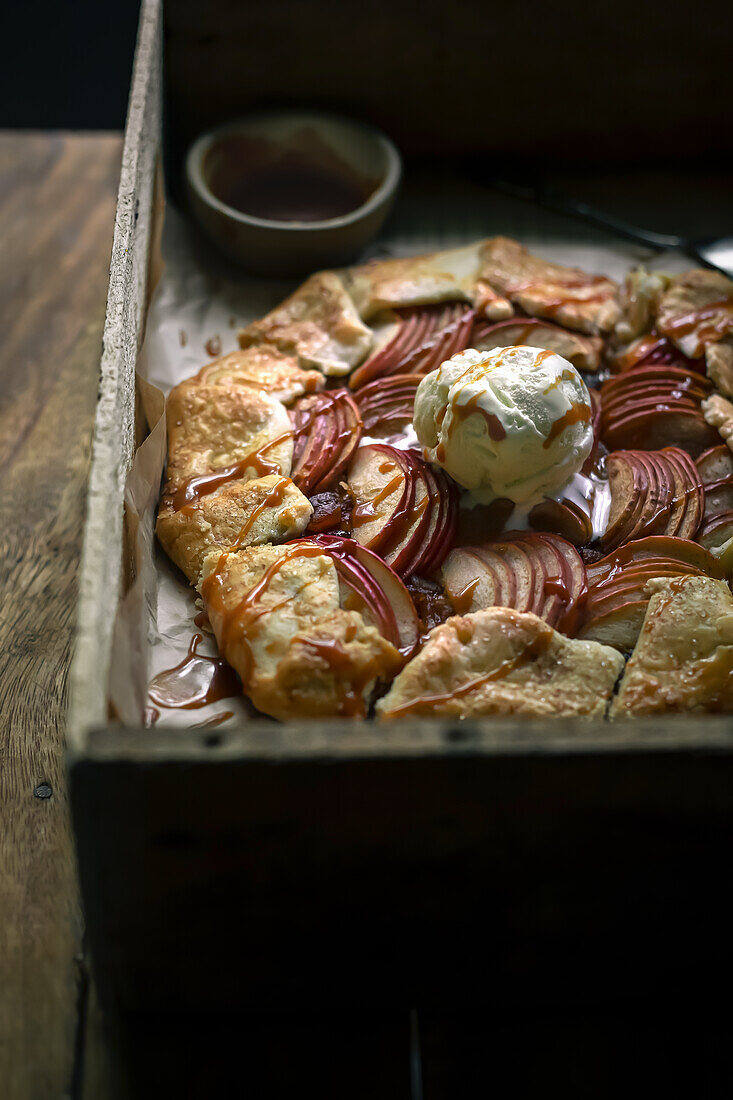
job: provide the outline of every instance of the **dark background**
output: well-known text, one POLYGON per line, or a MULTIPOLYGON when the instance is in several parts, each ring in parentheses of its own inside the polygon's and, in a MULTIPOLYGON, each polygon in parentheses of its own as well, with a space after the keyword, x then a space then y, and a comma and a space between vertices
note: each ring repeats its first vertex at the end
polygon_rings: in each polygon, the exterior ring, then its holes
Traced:
POLYGON ((140 0, 8 0, 3 6, 2 30, 3 58, 0 68, 0 128, 120 129, 124 126, 140 0))

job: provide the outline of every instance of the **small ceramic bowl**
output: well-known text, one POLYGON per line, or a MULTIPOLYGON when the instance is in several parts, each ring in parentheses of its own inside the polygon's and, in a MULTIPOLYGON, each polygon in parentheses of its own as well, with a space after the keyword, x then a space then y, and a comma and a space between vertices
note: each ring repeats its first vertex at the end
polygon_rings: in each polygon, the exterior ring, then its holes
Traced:
POLYGON ((189 150, 186 162, 187 187, 192 211, 210 240, 231 259, 248 270, 280 276, 297 276, 325 267, 348 263, 377 235, 394 201, 401 175, 401 160, 397 149, 385 135, 370 126, 334 115, 303 111, 255 114, 201 136, 189 150))

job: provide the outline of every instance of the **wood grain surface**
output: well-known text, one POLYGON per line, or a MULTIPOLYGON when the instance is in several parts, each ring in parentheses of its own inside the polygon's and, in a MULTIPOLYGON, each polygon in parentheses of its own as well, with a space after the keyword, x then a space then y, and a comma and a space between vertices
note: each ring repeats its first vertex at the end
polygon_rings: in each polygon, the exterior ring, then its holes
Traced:
POLYGON ((80 978, 81 922, 64 775, 63 720, 75 614, 77 573, 98 372, 121 145, 118 135, 88 135, 0 133, 0 235, 4 274, 0 291, 0 453, 4 478, 0 494, 0 1020, 0 1092, 4 1100, 60 1098, 71 1094, 80 978))

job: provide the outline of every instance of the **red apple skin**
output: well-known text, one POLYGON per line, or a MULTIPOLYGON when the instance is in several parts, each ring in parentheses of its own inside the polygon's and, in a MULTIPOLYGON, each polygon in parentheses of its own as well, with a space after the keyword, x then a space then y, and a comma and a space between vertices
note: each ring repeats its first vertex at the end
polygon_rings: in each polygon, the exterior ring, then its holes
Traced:
POLYGON ((371 576, 373 583, 383 595, 383 603, 389 610, 395 626, 392 636, 386 635, 404 655, 411 654, 417 646, 419 639, 419 622, 412 598, 401 580, 380 557, 351 539, 339 538, 327 535, 318 535, 309 540, 317 543, 333 556, 337 565, 339 560, 354 563, 371 576))

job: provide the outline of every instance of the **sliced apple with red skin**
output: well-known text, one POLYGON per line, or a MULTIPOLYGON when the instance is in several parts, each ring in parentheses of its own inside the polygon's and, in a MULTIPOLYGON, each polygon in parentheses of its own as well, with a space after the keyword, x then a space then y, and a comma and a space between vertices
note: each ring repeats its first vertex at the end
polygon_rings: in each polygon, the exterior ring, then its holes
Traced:
POLYGON ((634 393, 623 395, 613 401, 606 400, 602 407, 601 424, 601 432, 608 432, 617 422, 627 419, 630 415, 671 410, 677 408, 688 411, 700 411, 703 396, 686 391, 683 395, 682 391, 660 390, 640 390, 634 393))
POLYGON ((681 495, 685 505, 683 517, 676 530, 671 530, 669 526, 666 533, 690 540, 694 539, 703 516, 704 508, 704 490, 697 467, 688 454, 680 448, 670 447, 658 452, 659 461, 665 460, 680 477, 682 483, 677 485, 677 493, 681 495))
POLYGON ((587 616, 596 616, 624 603, 635 593, 640 599, 643 595, 648 581, 656 577, 666 577, 671 578, 688 575, 706 575, 697 570, 694 570, 684 564, 671 562, 666 564, 660 564, 654 569, 641 570, 629 574, 621 584, 605 587, 595 591, 592 599, 587 600, 586 611, 587 616))
POLYGON ((464 613, 490 606, 506 606, 536 614, 555 626, 571 617, 575 606, 585 590, 585 572, 582 560, 571 545, 557 536, 526 532, 511 532, 503 540, 495 540, 487 545, 453 550, 444 563, 442 576, 446 590, 457 612, 464 613))
POLYGON ((474 314, 470 306, 463 303, 451 303, 447 305, 418 307, 400 312, 399 328, 393 339, 353 372, 350 379, 350 387, 355 390, 385 375, 412 373, 426 374, 439 366, 441 362, 467 347, 473 326, 474 314))
POLYGON ((362 430, 362 423, 358 408, 348 390, 340 389, 304 396, 295 403, 291 411, 294 434, 293 459, 291 473, 292 480, 305 495, 313 495, 325 491, 335 485, 350 461, 359 443, 362 430))
POLYGON ((724 575, 714 557, 695 542, 688 540, 665 535, 653 535, 634 542, 627 543, 599 561, 586 566, 590 598, 591 589, 611 576, 618 576, 624 568, 630 566, 634 567, 648 560, 680 562, 690 566, 692 570, 708 574, 718 579, 724 579, 724 575))
POLYGON ((534 530, 557 533, 575 546, 583 546, 592 539, 593 531, 591 518, 578 505, 568 500, 558 501, 547 499, 534 506, 529 514, 529 523, 534 530))
POLYGON ((350 578, 358 589, 360 576, 370 578, 363 590, 363 600, 372 610, 378 623, 385 623, 386 630, 379 629, 403 654, 410 655, 417 646, 419 639, 419 621, 411 596, 402 581, 379 556, 359 544, 354 540, 319 534, 311 540, 319 544, 333 557, 337 570, 347 564, 351 567, 350 578))
POLYGON ((312 492, 316 482, 327 472, 330 458, 336 446, 338 437, 338 425, 331 398, 321 394, 313 394, 297 399, 290 411, 290 417, 293 427, 293 453, 291 477, 295 484, 305 493, 312 492))
POLYGON ((453 542, 457 517, 457 491, 445 474, 432 471, 417 452, 397 449, 386 444, 373 444, 360 449, 349 473, 349 485, 356 502, 351 518, 352 531, 357 541, 375 551, 401 576, 428 575, 437 568, 453 542))
POLYGON ((672 388, 698 387, 702 389, 707 393, 712 390, 712 383, 703 374, 693 373, 683 368, 665 365, 642 366, 629 373, 625 373, 611 377, 602 384, 601 391, 603 397, 623 391, 630 391, 651 382, 659 381, 670 384, 672 388))
POLYGON ((459 506, 459 495, 457 487, 450 477, 442 470, 432 470, 440 496, 439 501, 439 517, 434 535, 429 535, 420 553, 419 562, 415 562, 414 572, 429 577, 437 571, 448 553, 455 544, 459 506))
POLYGON ((514 575, 516 583, 516 591, 512 605, 517 611, 537 613, 536 608, 541 608, 543 600, 543 591, 544 571, 538 579, 537 573, 542 565, 533 554, 519 541, 493 541, 482 547, 476 548, 476 552, 482 556, 493 553, 503 558, 514 575))
POLYGON ((496 551, 478 546, 468 550, 474 557, 481 561, 493 571, 497 579, 500 605, 516 608, 518 593, 518 583, 516 573, 506 558, 496 551))
POLYGON ((416 349, 397 363, 389 373, 404 372, 417 373, 424 375, 438 368, 442 363, 468 346, 473 328, 475 315, 471 308, 461 302, 446 308, 439 330, 422 347, 416 349))
POLYGON ((638 452, 628 451, 619 451, 608 455, 606 459, 606 467, 609 477, 609 488, 611 496, 608 525, 600 541, 603 549, 607 552, 629 539, 630 533, 636 526, 649 490, 649 477, 646 467, 638 458, 638 452))
POLYGON ((697 542, 711 552, 722 547, 733 538, 733 510, 712 516, 705 520, 698 531, 697 542))
POLYGON ((626 542, 656 534, 678 535, 688 539, 694 537, 702 515, 702 486, 695 465, 687 454, 679 448, 666 448, 660 451, 621 451, 610 454, 606 459, 612 500, 608 527, 600 541, 606 553, 626 542))
POLYGON ((705 519, 733 510, 733 475, 713 482, 707 483, 704 488, 704 513, 705 519))
POLYGON ((616 648, 623 653, 629 653, 633 650, 642 627, 649 599, 642 600, 630 600, 604 614, 591 619, 584 624, 578 632, 578 639, 593 641, 616 648))
POLYGON ((395 364, 424 342, 435 329, 439 321, 440 314, 432 307, 402 311, 398 316, 398 329, 393 338, 352 373, 349 382, 350 387, 353 391, 391 371, 395 364))
POLYGON ((380 378, 358 390, 354 396, 360 411, 365 431, 370 434, 385 434, 390 431, 398 431, 413 419, 415 393, 423 376, 415 374, 402 374, 384 378, 380 378))
POLYGON ((430 483, 425 464, 414 459, 410 453, 405 451, 397 451, 406 476, 412 483, 415 488, 401 528, 398 532, 397 527, 382 548, 382 555, 387 564, 400 576, 409 575, 408 567, 412 563, 428 532, 431 520, 431 502, 430 483))
POLYGON ((604 430, 603 440, 610 449, 635 449, 658 450, 666 446, 679 446, 694 458, 710 447, 718 433, 706 423, 701 412, 675 407, 633 413, 624 419, 615 422, 604 430))
POLYGON ((438 569, 454 544, 458 505, 458 493, 455 485, 442 470, 434 470, 413 455, 413 461, 421 462, 423 475, 428 483, 430 519, 422 540, 415 550, 413 556, 405 565, 402 575, 406 577, 417 575, 428 577, 438 569))
POLYGON ((351 517, 353 536, 357 542, 376 552, 385 544, 395 530, 400 530, 414 499, 415 486, 413 478, 406 473, 396 449, 382 445, 367 445, 358 449, 348 473, 348 484, 355 501, 351 517))
POLYGON ((505 602, 504 588, 500 574, 484 560, 470 549, 459 548, 451 551, 443 563, 441 577, 446 594, 457 614, 463 614, 494 606, 509 606, 505 602))
POLYGON ((690 359, 683 355, 667 338, 654 333, 640 338, 632 344, 617 361, 616 369, 622 372, 633 371, 643 366, 658 364, 669 365, 705 374, 705 359, 690 359))
POLYGON ((705 451, 696 461, 696 465, 703 484, 716 481, 733 476, 733 454, 725 444, 719 444, 705 451))
POLYGON ((540 610, 536 613, 555 628, 566 630, 573 628, 575 617, 575 609, 586 590, 585 567, 576 549, 566 540, 557 535, 546 533, 523 532, 515 534, 515 538, 522 539, 542 558, 544 567, 543 589, 540 610))
MULTIPOLYGON (((626 584, 628 578, 644 572, 654 574, 654 570, 663 570, 673 566, 687 571, 698 572, 703 571, 686 561, 662 555, 633 558, 625 562, 618 559, 618 554, 626 547, 622 548, 603 559, 594 566, 587 566, 589 587, 587 597, 589 603, 601 597, 603 591, 626 584)), ((639 540, 639 545, 646 540, 639 540)))
POLYGON ((647 582, 654 577, 699 574, 724 579, 724 570, 719 562, 701 546, 688 540, 660 535, 625 544, 602 560, 587 567, 589 588, 584 607, 584 624, 578 636, 614 646, 623 651, 630 651, 636 642, 648 600, 644 593, 647 582))

